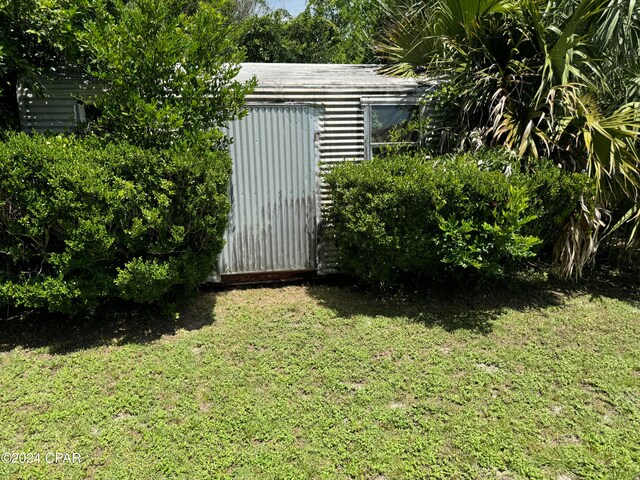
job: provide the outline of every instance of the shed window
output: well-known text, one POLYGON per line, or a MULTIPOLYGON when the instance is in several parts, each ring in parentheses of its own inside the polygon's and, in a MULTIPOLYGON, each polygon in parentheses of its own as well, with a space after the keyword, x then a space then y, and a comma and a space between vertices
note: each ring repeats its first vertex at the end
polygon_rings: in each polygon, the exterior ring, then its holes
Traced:
POLYGON ((393 145, 401 147, 406 145, 409 149, 419 141, 419 132, 408 132, 402 139, 394 138, 393 132, 406 127, 410 121, 414 119, 418 112, 418 105, 405 103, 403 104, 374 104, 366 105, 365 110, 365 120, 367 125, 368 135, 368 159, 382 152, 384 147, 393 145))

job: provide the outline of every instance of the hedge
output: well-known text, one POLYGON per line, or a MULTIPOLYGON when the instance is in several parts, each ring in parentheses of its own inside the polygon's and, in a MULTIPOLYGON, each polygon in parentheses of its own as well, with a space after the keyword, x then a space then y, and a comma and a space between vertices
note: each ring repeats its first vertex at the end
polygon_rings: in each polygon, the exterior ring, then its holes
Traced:
POLYGON ((407 279, 434 281, 449 281, 466 277, 500 277, 522 266, 525 261, 539 254, 549 254, 561 228, 573 213, 583 196, 590 198, 592 190, 591 182, 585 175, 567 173, 546 160, 529 161, 525 172, 503 152, 492 151, 474 155, 447 156, 434 159, 402 154, 377 158, 363 163, 345 162, 326 176, 331 194, 332 204, 328 222, 338 249, 339 269, 371 284, 388 285, 407 279))
POLYGON ((144 303, 163 302, 194 288, 210 274, 221 249, 230 206, 227 191, 231 170, 231 161, 227 152, 210 150, 204 146, 176 147, 165 151, 144 150, 125 143, 112 143, 94 138, 32 136, 23 133, 10 135, 0 146, 0 304, 77 314, 90 312, 105 301, 121 299, 144 303))

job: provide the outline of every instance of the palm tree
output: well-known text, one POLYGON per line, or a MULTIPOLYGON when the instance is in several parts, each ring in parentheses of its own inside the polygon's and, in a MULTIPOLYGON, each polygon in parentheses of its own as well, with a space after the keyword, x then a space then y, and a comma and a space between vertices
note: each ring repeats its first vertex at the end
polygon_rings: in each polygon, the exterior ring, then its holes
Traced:
POLYGON ((547 156, 569 170, 586 172, 594 179, 596 208, 588 208, 590 198, 586 200, 562 233, 556 247, 555 268, 557 274, 565 278, 581 275, 582 269, 593 257, 603 229, 631 223, 629 241, 633 241, 640 221, 640 157, 638 147, 640 136, 640 104, 633 101, 637 92, 640 51, 640 3, 635 0, 436 0, 399 4, 389 0, 388 10, 395 13, 394 20, 377 51, 389 62, 383 71, 396 75, 412 75, 418 68, 437 78, 446 79, 444 101, 455 106, 457 116, 453 133, 458 148, 472 148, 471 138, 483 145, 503 145, 522 156, 547 156), (611 85, 624 86, 623 94, 611 85))

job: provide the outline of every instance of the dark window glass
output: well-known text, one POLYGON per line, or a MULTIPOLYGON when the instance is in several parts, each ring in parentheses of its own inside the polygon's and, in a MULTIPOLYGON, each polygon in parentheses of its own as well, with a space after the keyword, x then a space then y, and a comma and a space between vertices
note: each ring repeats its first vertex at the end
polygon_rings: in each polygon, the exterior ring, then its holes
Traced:
POLYGON ((101 115, 102 113, 101 109, 98 108, 94 105, 84 105, 86 121, 89 122, 93 122, 97 120, 101 115))
POLYGON ((410 119, 415 106, 399 105, 371 105, 371 143, 385 143, 390 141, 390 132, 397 127, 401 127, 407 123, 410 119))

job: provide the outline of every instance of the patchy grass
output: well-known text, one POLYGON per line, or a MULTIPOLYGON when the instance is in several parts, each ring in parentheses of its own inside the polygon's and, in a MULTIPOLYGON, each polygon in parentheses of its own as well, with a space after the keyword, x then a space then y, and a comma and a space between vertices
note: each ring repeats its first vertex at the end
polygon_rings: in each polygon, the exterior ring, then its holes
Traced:
POLYGON ((175 321, 123 314, 72 324, 60 318, 8 318, 0 323, 0 452, 80 452, 81 464, 45 464, 17 465, 0 463, 0 478, 250 478, 472 478, 637 479, 640 475, 640 313, 636 287, 622 283, 586 287, 584 292, 559 292, 546 285, 527 286, 500 293, 446 294, 381 298, 346 287, 315 285, 241 289, 201 294, 175 321))

